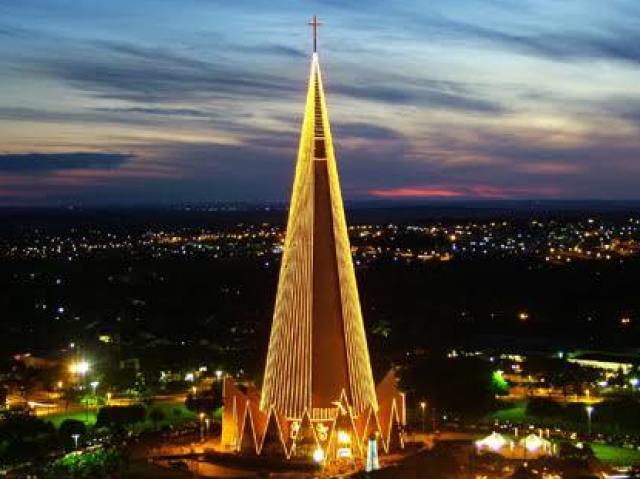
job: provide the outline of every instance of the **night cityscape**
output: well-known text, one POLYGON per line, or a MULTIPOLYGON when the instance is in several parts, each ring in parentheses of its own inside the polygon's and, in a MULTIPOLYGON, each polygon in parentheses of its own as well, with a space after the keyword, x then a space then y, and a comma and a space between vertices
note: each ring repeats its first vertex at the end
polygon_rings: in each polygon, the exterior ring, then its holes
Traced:
POLYGON ((638 6, 631 0, 605 5, 596 2, 533 0, 518 5, 489 0, 396 4, 320 1, 231 4, 212 0, 83 2, 0 1, 0 310, 0 476, 14 479, 153 478, 635 479, 640 476, 640 179, 638 6))

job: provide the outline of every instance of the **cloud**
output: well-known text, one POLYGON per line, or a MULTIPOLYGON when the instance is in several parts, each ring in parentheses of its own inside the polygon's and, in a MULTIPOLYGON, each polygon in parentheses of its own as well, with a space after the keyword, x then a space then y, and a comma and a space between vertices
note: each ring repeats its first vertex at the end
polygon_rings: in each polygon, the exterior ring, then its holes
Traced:
POLYGON ((286 45, 278 44, 241 45, 234 44, 229 46, 229 49, 245 54, 258 55, 264 54, 268 55, 285 57, 297 59, 308 57, 307 51, 286 45))
POLYGON ((567 30, 547 32, 526 31, 519 33, 513 33, 483 26, 449 20, 443 20, 442 28, 450 34, 475 38, 486 41, 525 53, 562 61, 597 59, 606 59, 630 62, 635 64, 640 63, 640 34, 637 29, 621 27, 595 33, 584 31, 575 31, 567 30))
POLYGON ((117 153, 81 152, 69 152, 65 153, 37 153, 15 154, 0 154, 0 172, 14 174, 41 174, 67 170, 90 169, 110 169, 119 168, 127 161, 132 158, 132 155, 117 153))
POLYGON ((93 110, 97 111, 110 113, 137 114, 167 116, 183 116, 192 117, 207 118, 211 115, 204 111, 195 109, 185 108, 171 108, 149 107, 131 107, 127 108, 96 108, 93 110))
POLYGON ((334 136, 340 139, 355 138, 373 140, 394 140, 403 139, 404 135, 397 131, 390 128, 370 123, 365 123, 357 122, 351 123, 346 122, 342 123, 336 123, 331 126, 334 131, 334 136))
POLYGON ((208 98, 235 98, 239 96, 270 97, 277 93, 282 96, 294 91, 293 82, 283 75, 276 76, 247 70, 221 62, 214 63, 197 59, 160 47, 146 47, 119 43, 95 42, 88 51, 79 51, 73 55, 53 56, 32 60, 32 67, 37 71, 62 80, 74 87, 100 98, 124 100, 141 103, 161 103, 208 98))
POLYGON ((394 86, 367 85, 349 84, 344 83, 333 86, 333 91, 338 94, 356 98, 391 104, 414 105, 424 106, 435 109, 444 109, 483 113, 503 113, 507 110, 498 103, 468 95, 433 87, 418 87, 410 85, 394 86))
POLYGON ((552 162, 539 162, 537 163, 529 163, 517 165, 514 168, 518 171, 531 174, 548 175, 568 175, 576 173, 582 170, 581 165, 568 163, 552 162))
POLYGON ((456 185, 443 184, 441 185, 429 185, 405 186, 393 188, 379 189, 372 189, 368 193, 375 197, 391 199, 412 198, 491 198, 496 199, 518 197, 556 197, 561 191, 552 187, 503 187, 486 184, 456 185))

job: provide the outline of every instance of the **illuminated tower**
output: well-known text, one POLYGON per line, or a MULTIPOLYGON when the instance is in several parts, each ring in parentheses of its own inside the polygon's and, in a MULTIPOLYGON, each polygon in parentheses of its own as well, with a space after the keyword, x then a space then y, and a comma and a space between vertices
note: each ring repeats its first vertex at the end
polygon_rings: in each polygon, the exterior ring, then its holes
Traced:
POLYGON ((385 383, 385 399, 379 407, 379 395, 374 384, 359 299, 330 127, 316 46, 316 29, 319 24, 314 17, 312 24, 314 32, 314 45, 292 195, 263 384, 258 407, 252 398, 257 396, 257 392, 241 393, 229 380, 225 394, 225 410, 230 426, 225 433, 223 417, 223 443, 242 451, 245 447, 238 443, 247 440, 245 417, 249 416, 257 451, 261 451, 267 437, 279 436, 288 455, 297 450, 298 455, 305 436, 321 448, 338 450, 338 445, 330 446, 333 431, 342 431, 341 438, 353 434, 356 451, 363 453, 362 442, 372 432, 384 431, 389 438, 392 423, 400 423, 405 410, 402 396, 402 411, 398 405, 394 379, 390 377, 385 383), (272 420, 276 422, 277 434, 268 434, 272 420), (380 411, 384 412, 384 419, 377 417, 380 411))
POLYGON ((261 399, 261 410, 266 410, 272 406, 287 417, 300 419, 306 409, 316 419, 326 418, 345 392, 348 403, 356 414, 371 406, 376 409, 377 403, 352 260, 330 127, 317 52, 313 52, 292 197, 261 399))

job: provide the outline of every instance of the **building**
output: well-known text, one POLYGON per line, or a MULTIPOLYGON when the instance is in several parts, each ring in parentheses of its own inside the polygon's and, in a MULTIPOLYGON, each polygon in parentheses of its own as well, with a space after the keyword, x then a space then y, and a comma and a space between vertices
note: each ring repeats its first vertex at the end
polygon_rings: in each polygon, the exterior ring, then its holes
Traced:
POLYGON ((231 378, 225 381, 222 443, 227 449, 243 453, 280 455, 301 460, 321 457, 364 458, 370 438, 377 437, 380 451, 402 446, 401 429, 405 422, 404 395, 397 390, 395 374, 391 370, 378 386, 374 384, 355 275, 318 56, 315 47, 315 30, 318 25, 314 17, 314 47, 288 223, 262 391, 245 387, 242 391, 231 378))
POLYGON ((637 354, 633 353, 621 353, 601 352, 579 351, 570 355, 567 359, 568 362, 576 364, 580 366, 603 370, 610 374, 616 374, 620 372, 624 374, 629 374, 639 363, 637 354))

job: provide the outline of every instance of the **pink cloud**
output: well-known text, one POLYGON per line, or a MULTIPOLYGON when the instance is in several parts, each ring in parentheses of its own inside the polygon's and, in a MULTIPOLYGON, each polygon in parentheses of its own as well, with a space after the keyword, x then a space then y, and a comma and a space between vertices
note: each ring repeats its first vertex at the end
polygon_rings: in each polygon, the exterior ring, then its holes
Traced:
POLYGON ((521 172, 533 174, 552 175, 560 175, 578 173, 582 168, 578 165, 566 163, 552 162, 540 162, 538 163, 532 163, 517 165, 515 169, 521 172))
POLYGON ((560 195, 560 190, 553 187, 533 187, 529 188, 513 187, 502 187, 490 185, 431 185, 415 186, 375 189, 369 190, 367 193, 373 196, 383 198, 453 198, 457 197, 498 198, 524 197, 531 196, 536 197, 543 196, 547 197, 560 195))
POLYGON ((403 187, 387 189, 378 189, 370 190, 368 193, 374 196, 383 197, 454 197, 463 196, 463 193, 444 187, 416 186, 411 187, 403 187))

